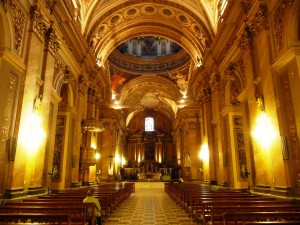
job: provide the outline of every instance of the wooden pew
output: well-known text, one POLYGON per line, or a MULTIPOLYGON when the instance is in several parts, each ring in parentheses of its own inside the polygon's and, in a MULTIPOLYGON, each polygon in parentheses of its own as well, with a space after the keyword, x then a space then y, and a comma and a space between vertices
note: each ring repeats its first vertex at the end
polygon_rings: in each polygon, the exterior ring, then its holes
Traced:
MULTIPOLYGON (((21 202, 19 204, 28 205, 69 205, 74 205, 78 206, 82 205, 83 198, 75 199, 77 198, 73 199, 56 198, 54 199, 25 199, 21 202)), ((104 202, 100 201, 100 203, 102 211, 103 216, 106 217, 110 215, 111 211, 110 212, 110 207, 102 203, 104 202)), ((6 205, 18 204, 19 203, 16 203, 8 202, 6 205)))
MULTIPOLYGON (((274 204, 274 202, 280 202, 273 199, 261 198, 232 198, 228 197, 230 198, 213 198, 207 199, 209 198, 198 199, 194 199, 190 208, 189 207, 188 215, 192 217, 195 220, 197 220, 199 216, 203 215, 203 212, 207 211, 210 206, 215 205, 228 205, 232 204, 237 206, 238 205, 247 205, 252 204, 256 205, 263 204, 274 204)), ((282 204, 289 204, 289 202, 284 200, 282 204)))
POLYGON ((295 225, 295 224, 299 225, 299 221, 273 221, 271 222, 245 222, 245 225, 295 225))
MULTIPOLYGON (((20 201, 13 200, 5 203, 5 206, 0 208, 0 213, 4 214, 8 216, 5 220, 6 221, 10 220, 9 223, 13 223, 19 220, 25 220, 30 217, 38 221, 43 221, 45 223, 56 223, 60 222, 51 220, 53 214, 60 215, 56 220, 65 220, 64 224, 69 223, 66 219, 68 217, 72 221, 76 221, 85 224, 86 219, 86 207, 95 207, 94 203, 84 203, 82 202, 85 197, 87 192, 91 187, 84 188, 75 190, 65 190, 60 193, 53 194, 30 199, 24 199, 20 201), (14 220, 12 220, 17 213, 22 213, 23 217, 19 217, 14 220), (49 215, 49 220, 46 219, 47 215, 49 215)), ((102 214, 106 216, 110 213, 109 208, 113 208, 135 191, 134 183, 120 184, 122 183, 111 183, 113 184, 103 185, 92 187, 95 191, 95 196, 101 203, 101 207, 106 211, 102 214)), ((94 215, 92 215, 92 220, 95 221, 94 215)))
POLYGON ((222 222, 223 220, 223 214, 225 213, 238 212, 286 212, 300 212, 300 205, 276 205, 276 203, 268 205, 263 205, 255 204, 238 206, 234 205, 218 206, 213 206, 208 210, 205 213, 203 217, 203 224, 206 224, 209 220, 213 224, 217 222, 222 222))
MULTIPOLYGON (((86 220, 86 213, 88 208, 92 208, 92 212, 94 212, 95 207, 95 203, 86 203, 74 204, 64 203, 57 205, 59 204, 43 204, 37 203, 39 204, 33 203, 35 204, 29 203, 31 204, 20 202, 10 202, 1 207, 0 208, 0 213, 5 214, 13 214, 17 213, 28 214, 35 214, 39 213, 46 214, 60 214, 69 215, 71 221, 74 222, 79 222, 83 224, 85 224, 86 220)), ((91 218, 94 222, 96 219, 94 215, 92 215, 91 218)))
POLYGON ((252 222, 281 221, 298 221, 300 225, 300 212, 296 212, 292 211, 294 212, 236 212, 224 213, 223 216, 223 222, 219 224, 229 225, 236 224, 243 224, 243 225, 247 222, 252 222))
POLYGON ((13 223, 11 222, 18 223, 18 222, 27 223, 29 219, 31 224, 32 223, 38 223, 57 224, 66 224, 70 225, 71 223, 71 218, 69 214, 48 213, 21 213, 23 214, 17 213, 0 213, 0 222, 7 223, 13 223))

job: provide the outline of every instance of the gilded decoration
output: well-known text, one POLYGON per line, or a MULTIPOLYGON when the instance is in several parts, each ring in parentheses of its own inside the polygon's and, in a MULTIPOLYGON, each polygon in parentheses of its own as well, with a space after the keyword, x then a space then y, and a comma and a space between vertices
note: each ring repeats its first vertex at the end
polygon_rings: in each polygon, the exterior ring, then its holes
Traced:
POLYGON ((178 14, 176 17, 179 22, 185 26, 189 26, 190 24, 190 19, 184 15, 182 14, 178 14))
POLYGON ((232 105, 238 105, 241 103, 238 99, 238 97, 245 87, 245 74, 243 62, 242 60, 237 61, 239 62, 233 63, 235 62, 230 62, 227 67, 225 71, 224 84, 223 83, 224 88, 229 88, 230 95, 230 99, 229 100, 232 105))
POLYGON ((167 18, 171 18, 175 16, 175 13, 172 9, 168 8, 160 8, 159 11, 160 15, 167 18))
POLYGON ((46 0, 46 8, 49 10, 50 14, 51 16, 55 8, 55 6, 57 2, 57 0, 46 0))
POLYGON ((56 59, 54 66, 53 83, 55 79, 56 81, 58 74, 59 76, 59 74, 63 67, 63 65, 61 61, 57 61, 56 59))
POLYGON ((227 67, 225 71, 225 75, 226 75, 224 79, 224 87, 226 87, 229 82, 235 80, 237 80, 239 84, 240 87, 243 88, 245 87, 245 70, 244 65, 242 60, 240 60, 236 62, 230 62, 227 67))
POLYGON ((251 20, 250 29, 254 34, 258 35, 261 30, 267 30, 268 28, 268 23, 267 10, 266 6, 261 4, 258 11, 255 15, 252 21, 251 20))
POLYGON ((200 128, 200 123, 198 122, 193 121, 189 121, 187 124, 188 129, 193 129, 200 128))
POLYGON ((234 116, 233 119, 233 126, 235 138, 236 152, 237 159, 236 160, 237 164, 237 168, 238 176, 239 180, 246 180, 247 178, 247 174, 245 173, 249 170, 247 170, 246 150, 245 139, 243 129, 243 120, 241 116, 234 116))
POLYGON ((297 180, 299 186, 300 181, 299 180, 299 161, 297 156, 299 152, 299 143, 297 127, 294 108, 293 101, 291 93, 292 91, 290 85, 290 78, 288 74, 282 74, 278 79, 279 89, 280 91, 281 101, 283 112, 283 117, 284 115, 287 131, 287 146, 289 150, 289 156, 293 163, 295 171, 294 172, 295 177, 297 180))
POLYGON ((140 10, 138 8, 134 7, 130 7, 126 12, 125 10, 124 17, 129 18, 137 16, 140 12, 140 10))
MULTIPOLYGON (((117 25, 120 27, 118 31, 121 32, 132 29, 137 27, 133 24, 132 26, 127 26, 123 30, 121 25, 129 20, 135 19, 141 21, 143 19, 138 17, 152 16, 156 14, 166 20, 172 20, 171 23, 178 22, 178 24, 185 26, 185 29, 191 30, 192 33, 196 34, 197 37, 201 39, 199 45, 203 44, 202 38, 205 38, 204 43, 210 43, 210 37, 209 32, 206 28, 201 20, 197 19, 197 16, 185 11, 176 10, 172 7, 173 8, 168 8, 165 6, 160 7, 159 5, 144 5, 139 7, 139 6, 123 9, 115 10, 115 13, 111 15, 104 15, 98 19, 98 26, 103 27, 107 25, 107 29, 102 28, 100 33, 100 28, 89 34, 88 37, 91 41, 93 38, 104 46, 106 46, 109 40, 104 40, 102 41, 100 37, 104 36, 105 34, 110 32, 112 27, 117 25), (176 20, 173 20, 175 16, 176 20), (193 24, 193 26, 190 25, 193 24)), ((173 28, 166 24, 158 24, 152 23, 152 25, 158 25, 162 28, 171 29, 173 28)), ((161 34, 159 32, 153 31, 153 35, 160 36, 161 34)), ((173 29, 175 33, 179 31, 173 29)), ((102 51, 100 48, 97 52, 102 51)), ((203 46, 203 50, 207 47, 203 46)), ((158 19, 159 17, 155 18, 158 19)))
POLYGON ((278 7, 273 17, 273 23, 274 29, 273 27, 275 39, 275 47, 278 53, 279 52, 281 51, 283 46, 282 45, 283 39, 282 41, 282 36, 284 29, 285 19, 287 11, 291 8, 295 0, 282 0, 281 4, 278 7))
POLYGON ((244 52, 251 48, 253 48, 253 44, 254 44, 253 40, 253 36, 252 31, 251 31, 249 26, 247 24, 244 28, 244 32, 242 33, 241 37, 237 43, 237 45, 241 50, 242 51, 244 52))
POLYGON ((188 54, 184 54, 178 55, 181 57, 175 57, 171 60, 165 60, 165 62, 153 61, 155 62, 150 62, 146 60, 144 61, 138 62, 135 60, 130 60, 130 58, 119 57, 119 54, 112 54, 109 58, 110 63, 111 63, 118 68, 140 74, 141 73, 160 73, 164 72, 169 71, 176 68, 181 67, 187 64, 190 60, 190 56, 188 54))
POLYGON ((212 92, 220 89, 220 79, 221 79, 219 74, 217 73, 211 73, 209 80, 209 84, 211 88, 212 92))
POLYGON ((57 35, 55 34, 55 30, 52 26, 52 24, 47 30, 45 35, 45 39, 48 44, 48 48, 52 53, 56 53, 60 47, 60 43, 59 43, 57 35))
POLYGON ((199 102, 201 105, 203 104, 211 101, 211 88, 209 87, 202 87, 199 92, 198 94, 198 98, 199 102))
POLYGON ((146 15, 153 15, 157 13, 158 12, 157 8, 150 5, 144 5, 146 6, 142 6, 141 11, 143 13, 146 15))
POLYGON ((14 42, 16 52, 20 55, 22 54, 22 49, 24 33, 25 29, 26 19, 26 15, 20 6, 16 5, 16 4, 14 1, 10 0, 9 3, 11 11, 12 16, 12 20, 14 25, 15 43, 14 42))
POLYGON ((112 26, 116 26, 122 21, 123 17, 121 14, 114 14, 110 19, 109 21, 109 25, 112 26))
POLYGON ((1 132, 0 136, 1 142, 5 142, 9 136, 10 129, 11 119, 15 117, 11 116, 13 115, 15 107, 14 107, 16 103, 17 86, 18 82, 18 77, 15 75, 10 73, 8 81, 8 86, 7 91, 8 89, 7 95, 5 109, 3 119, 3 123, 1 127, 1 132))
POLYGON ((81 94, 86 94, 88 89, 87 84, 87 82, 84 76, 82 75, 80 75, 78 79, 78 84, 79 84, 78 86, 79 92, 83 93, 81 94))
POLYGON ((292 100, 291 91, 289 82, 289 78, 287 75, 285 76, 280 77, 281 91, 282 89, 281 94, 283 95, 284 103, 285 103, 283 108, 285 109, 286 116, 288 124, 288 134, 291 140, 296 141, 298 140, 297 128, 295 119, 295 115, 292 100))
POLYGON ((45 21, 42 15, 39 11, 37 7, 38 6, 32 6, 31 9, 31 18, 33 21, 33 29, 34 33, 38 36, 41 41, 43 41, 44 40, 44 36, 47 30, 47 26, 45 21))
POLYGON ((66 117, 64 116, 59 116, 57 117, 56 130, 54 146, 54 149, 52 167, 52 174, 51 179, 54 181, 60 181, 61 179, 61 175, 62 159, 64 152, 64 143, 65 135, 66 121, 66 117))

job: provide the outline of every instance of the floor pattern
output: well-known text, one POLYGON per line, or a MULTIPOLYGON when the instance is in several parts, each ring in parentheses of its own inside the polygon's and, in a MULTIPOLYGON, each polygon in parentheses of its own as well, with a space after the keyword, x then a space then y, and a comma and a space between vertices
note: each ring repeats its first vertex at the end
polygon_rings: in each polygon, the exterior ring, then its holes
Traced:
POLYGON ((170 197, 164 191, 164 183, 160 182, 137 182, 135 188, 136 186, 136 191, 126 200, 105 220, 104 224, 107 225, 172 225, 192 225, 196 224, 192 219, 188 217, 184 210, 180 209, 170 197))

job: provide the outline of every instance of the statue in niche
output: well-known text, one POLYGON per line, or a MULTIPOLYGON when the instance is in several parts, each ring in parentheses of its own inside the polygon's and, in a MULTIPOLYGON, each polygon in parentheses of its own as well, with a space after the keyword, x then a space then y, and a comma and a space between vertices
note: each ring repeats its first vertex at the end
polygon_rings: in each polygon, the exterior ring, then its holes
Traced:
POLYGON ((191 161, 189 153, 186 153, 185 157, 184 166, 185 167, 191 167, 191 161))

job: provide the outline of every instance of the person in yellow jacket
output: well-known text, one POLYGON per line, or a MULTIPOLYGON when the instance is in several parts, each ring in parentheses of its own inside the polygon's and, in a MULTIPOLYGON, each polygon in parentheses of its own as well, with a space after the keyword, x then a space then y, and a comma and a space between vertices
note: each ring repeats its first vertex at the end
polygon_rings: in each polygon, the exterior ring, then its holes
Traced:
MULTIPOLYGON (((94 214, 96 218, 97 224, 100 225, 102 224, 101 211, 101 207, 98 199, 94 197, 94 189, 89 189, 87 193, 87 197, 83 200, 83 203, 94 203, 95 205, 94 214)), ((90 217, 92 214, 91 209, 89 209, 88 214, 90 217)), ((89 225, 92 225, 92 221, 90 219, 89 221, 89 225)))

